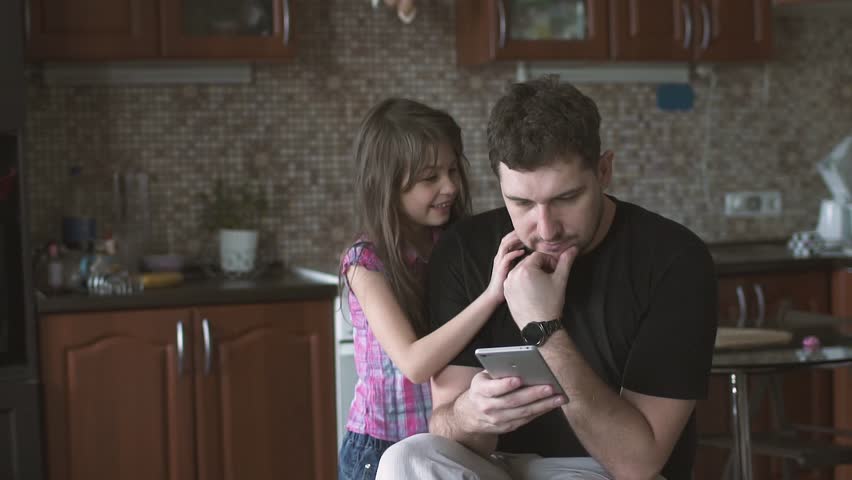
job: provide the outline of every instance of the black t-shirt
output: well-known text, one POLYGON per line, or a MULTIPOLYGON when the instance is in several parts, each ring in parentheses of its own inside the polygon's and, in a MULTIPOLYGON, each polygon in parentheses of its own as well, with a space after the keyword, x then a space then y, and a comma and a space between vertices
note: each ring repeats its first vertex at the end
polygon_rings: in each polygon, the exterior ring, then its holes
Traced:
MULTIPOLYGON (((677 399, 705 399, 717 321, 717 286, 713 261, 704 243, 685 227, 636 205, 611 198, 617 204, 613 222, 603 241, 592 251, 577 257, 570 272, 562 323, 587 362, 605 383, 618 393, 622 387, 642 394, 677 399)), ((430 259, 429 288, 430 318, 433 330, 452 319, 484 291, 490 279, 492 263, 501 238, 514 228, 505 207, 479 214, 460 222, 443 234, 430 259)), ((559 408, 512 432, 500 436, 497 450, 515 453, 536 453, 545 457, 589 456, 559 408)), ((504 302, 495 312, 483 328, 451 364, 481 368, 474 354, 476 348, 524 344, 519 331, 504 302)), ((695 421, 693 413, 662 473, 668 480, 689 479, 695 452, 695 421)))

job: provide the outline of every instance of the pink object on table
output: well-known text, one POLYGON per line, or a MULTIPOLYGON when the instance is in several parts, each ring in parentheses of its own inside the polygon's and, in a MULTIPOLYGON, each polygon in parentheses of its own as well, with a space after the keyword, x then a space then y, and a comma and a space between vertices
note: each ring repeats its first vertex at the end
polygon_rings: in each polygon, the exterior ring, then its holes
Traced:
POLYGON ((806 337, 802 340, 802 346, 804 350, 809 351, 815 351, 821 348, 821 343, 819 338, 815 336, 811 335, 806 337))

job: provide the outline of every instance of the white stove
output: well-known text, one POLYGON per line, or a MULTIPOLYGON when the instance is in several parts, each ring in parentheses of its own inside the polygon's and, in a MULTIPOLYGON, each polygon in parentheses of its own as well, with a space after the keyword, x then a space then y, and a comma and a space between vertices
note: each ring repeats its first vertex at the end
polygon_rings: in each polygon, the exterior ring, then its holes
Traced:
MULTIPOLYGON (((345 427, 351 403, 354 396, 354 390, 358 377, 355 369, 353 339, 353 328, 349 318, 347 301, 341 302, 341 296, 334 298, 335 370, 335 383, 338 450, 346 431, 345 427)), ((336 276, 310 269, 294 267, 293 271, 305 277, 319 282, 337 284, 338 280, 336 276)))

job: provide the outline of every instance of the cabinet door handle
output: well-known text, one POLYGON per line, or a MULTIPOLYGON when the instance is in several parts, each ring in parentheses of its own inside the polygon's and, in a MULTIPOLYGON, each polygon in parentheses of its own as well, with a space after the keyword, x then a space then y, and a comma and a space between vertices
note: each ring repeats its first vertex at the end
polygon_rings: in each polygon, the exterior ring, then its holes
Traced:
POLYGON ((737 301, 738 299, 739 314, 736 325, 737 327, 741 328, 745 326, 746 317, 747 313, 747 308, 745 294, 744 290, 742 285, 738 285, 736 289, 737 301))
POLYGON ((177 357, 177 373, 179 377, 183 374, 184 366, 184 358, 185 354, 184 347, 184 337, 183 322, 179 320, 176 325, 176 335, 177 357))
POLYGON ((691 10, 688 3, 691 0, 685 0, 682 4, 682 10, 684 18, 684 33, 683 48, 688 50, 692 42, 693 26, 691 10))
POLYGON ((495 0, 497 8, 498 16, 498 26, 499 30, 498 41, 498 48, 504 48, 506 43, 507 29, 507 17, 506 13, 505 0, 495 0))
POLYGON ((766 306, 765 302, 765 298, 762 286, 759 284, 755 284, 753 287, 755 295, 757 299, 758 303, 758 317, 755 324, 756 327, 761 327, 765 320, 766 306))
POLYGON ((212 351, 211 346, 212 338, 209 322, 205 317, 202 321, 202 328, 204 348, 204 374, 209 375, 211 371, 212 363, 212 351))
POLYGON ((290 4, 289 0, 283 0, 283 42, 285 46, 289 45, 290 39, 291 25, 290 4))
POLYGON ((702 1, 701 8, 703 31, 701 46, 701 50, 707 50, 710 44, 710 34, 711 24, 710 11, 706 3, 702 1))

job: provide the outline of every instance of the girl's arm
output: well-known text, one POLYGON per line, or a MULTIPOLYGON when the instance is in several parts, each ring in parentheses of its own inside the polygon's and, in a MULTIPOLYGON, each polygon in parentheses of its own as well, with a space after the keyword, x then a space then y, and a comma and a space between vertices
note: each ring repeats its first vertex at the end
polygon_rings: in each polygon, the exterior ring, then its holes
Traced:
POLYGON ((510 232, 502 239, 493 263, 491 279, 485 291, 458 315, 430 334, 418 339, 409 320, 403 312, 389 285, 381 272, 370 271, 364 268, 349 268, 346 273, 350 288, 358 300, 373 333, 382 347, 394 363, 411 382, 418 383, 425 382, 442 369, 467 345, 484 324, 498 305, 504 301, 503 284, 513 260, 523 254, 522 244, 514 232, 510 232))

